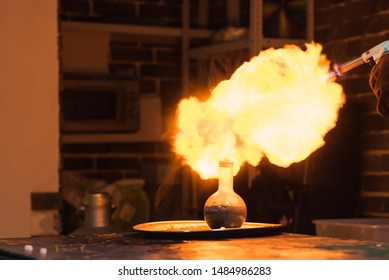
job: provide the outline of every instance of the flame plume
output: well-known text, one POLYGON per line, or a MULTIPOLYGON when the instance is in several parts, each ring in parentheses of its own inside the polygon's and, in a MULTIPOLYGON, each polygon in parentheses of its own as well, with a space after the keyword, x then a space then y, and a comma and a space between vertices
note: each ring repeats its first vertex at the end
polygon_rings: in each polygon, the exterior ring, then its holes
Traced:
POLYGON ((204 179, 218 178, 218 162, 222 159, 228 159, 235 162, 234 175, 238 172, 242 164, 247 162, 255 167, 265 155, 270 162, 282 167, 287 167, 293 163, 304 160, 313 152, 324 145, 324 135, 336 125, 339 110, 345 102, 345 98, 342 87, 329 77, 330 63, 322 52, 321 44, 306 44, 306 51, 294 45, 289 45, 279 49, 270 48, 261 52, 255 57, 241 65, 230 78, 219 83, 213 90, 208 100, 201 102, 195 97, 181 100, 178 107, 177 132, 174 145, 175 152, 183 157, 186 163, 204 179))

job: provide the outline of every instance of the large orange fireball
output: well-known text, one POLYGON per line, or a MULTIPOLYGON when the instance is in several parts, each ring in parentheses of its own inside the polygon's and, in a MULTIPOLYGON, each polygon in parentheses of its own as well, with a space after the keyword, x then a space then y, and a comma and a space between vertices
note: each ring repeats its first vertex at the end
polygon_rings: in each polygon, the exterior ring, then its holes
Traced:
POLYGON ((335 126, 339 110, 345 102, 345 96, 342 87, 329 75, 330 63, 321 52, 323 47, 319 44, 312 43, 306 45, 306 52, 294 45, 289 45, 279 49, 268 48, 238 68, 229 80, 222 81, 213 90, 208 100, 202 103, 195 97, 181 100, 178 109, 177 133, 174 144, 176 153, 182 156, 186 163, 204 179, 218 178, 218 161, 226 158, 235 162, 235 175, 239 170, 240 166, 245 162, 255 166, 266 156, 270 162, 282 167, 287 167, 293 163, 304 160, 314 151, 324 145, 323 139, 327 132, 335 126))

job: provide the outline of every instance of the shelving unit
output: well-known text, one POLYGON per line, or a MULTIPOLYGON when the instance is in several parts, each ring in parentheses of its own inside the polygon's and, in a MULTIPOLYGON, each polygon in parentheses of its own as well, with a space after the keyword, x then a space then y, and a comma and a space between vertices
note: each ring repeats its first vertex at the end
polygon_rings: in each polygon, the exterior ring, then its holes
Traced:
MULTIPOLYGON (((189 70, 190 61, 193 59, 200 60, 212 59, 217 60, 217 56, 228 54, 233 51, 248 50, 250 57, 257 55, 261 50, 272 47, 278 48, 282 47, 286 44, 293 44, 301 46, 313 40, 313 23, 314 19, 313 4, 313 0, 280 1, 250 0, 250 19, 249 34, 248 38, 243 38, 236 40, 202 46, 194 48, 189 48, 192 37, 187 31, 189 19, 189 0, 183 0, 183 34, 189 34, 182 37, 182 44, 183 48, 182 63, 183 75, 182 79, 183 85, 183 96, 187 91, 190 73, 189 70), (264 13, 265 9, 264 4, 269 4, 274 5, 280 4, 280 10, 289 3, 301 5, 305 4, 306 14, 306 35, 304 39, 288 38, 268 38, 264 36, 264 13)), ((239 21, 239 4, 240 0, 226 0, 227 7, 226 10, 227 22, 233 24, 239 21)), ((209 2, 206 0, 199 0, 199 21, 202 19, 203 24, 206 24, 206 20, 209 2)))
MULTIPOLYGON (((281 47, 285 44, 294 44, 301 45, 314 39, 313 32, 314 34, 313 25, 314 18, 313 11, 313 0, 297 1, 300 2, 306 2, 306 38, 302 39, 288 38, 268 38, 263 35, 263 16, 264 10, 263 3, 267 0, 250 0, 250 34, 249 38, 245 38, 237 41, 228 42, 205 46, 189 49, 188 58, 197 58, 200 56, 207 56, 222 52, 227 52, 238 49, 249 48, 251 55, 256 55, 261 49, 272 47, 281 47)), ((227 9, 226 13, 229 17, 228 22, 236 22, 235 18, 239 8, 237 4, 240 0, 229 0, 227 3, 227 9)), ((207 12, 206 6, 199 9, 203 14, 207 12)), ((188 9, 189 5, 184 4, 182 9, 188 9)), ((200 1, 200 5, 206 5, 206 1, 200 1)), ((192 37, 190 32, 188 38, 183 38, 188 40, 192 37)), ((188 2, 191 0, 184 0, 184 2, 188 2)), ((204 17, 204 15, 199 15, 199 17, 204 17)))

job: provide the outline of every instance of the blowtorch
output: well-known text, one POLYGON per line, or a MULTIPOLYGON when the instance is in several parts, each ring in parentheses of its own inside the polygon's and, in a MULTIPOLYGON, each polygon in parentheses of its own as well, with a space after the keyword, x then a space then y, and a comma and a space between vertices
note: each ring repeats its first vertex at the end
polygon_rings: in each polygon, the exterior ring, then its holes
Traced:
POLYGON ((382 56, 388 53, 389 53, 389 40, 387 40, 377 45, 365 52, 360 56, 344 63, 340 64, 336 64, 334 67, 334 71, 330 73, 330 76, 341 76, 345 73, 365 63, 368 63, 372 65, 375 65, 382 56))

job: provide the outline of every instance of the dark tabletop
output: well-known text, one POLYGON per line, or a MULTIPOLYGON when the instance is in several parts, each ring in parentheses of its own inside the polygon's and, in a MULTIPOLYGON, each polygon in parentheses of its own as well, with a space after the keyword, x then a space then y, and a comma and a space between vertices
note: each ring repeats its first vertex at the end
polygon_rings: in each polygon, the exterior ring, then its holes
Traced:
POLYGON ((90 259, 112 259, 119 260, 123 259, 154 260, 164 259, 169 260, 190 260, 201 259, 209 260, 214 259, 218 260, 235 259, 243 260, 258 259, 276 260, 281 259, 293 259, 297 260, 308 259, 389 259, 389 244, 364 241, 351 240, 286 233, 282 233, 268 236, 233 238, 201 239, 177 239, 155 238, 131 231, 130 233, 120 233, 56 236, 0 239, 0 258, 7 259, 58 259, 62 260, 71 259, 75 260, 90 259), (41 248, 48 252, 42 254, 41 248), (33 250, 29 252, 26 247, 33 250))

